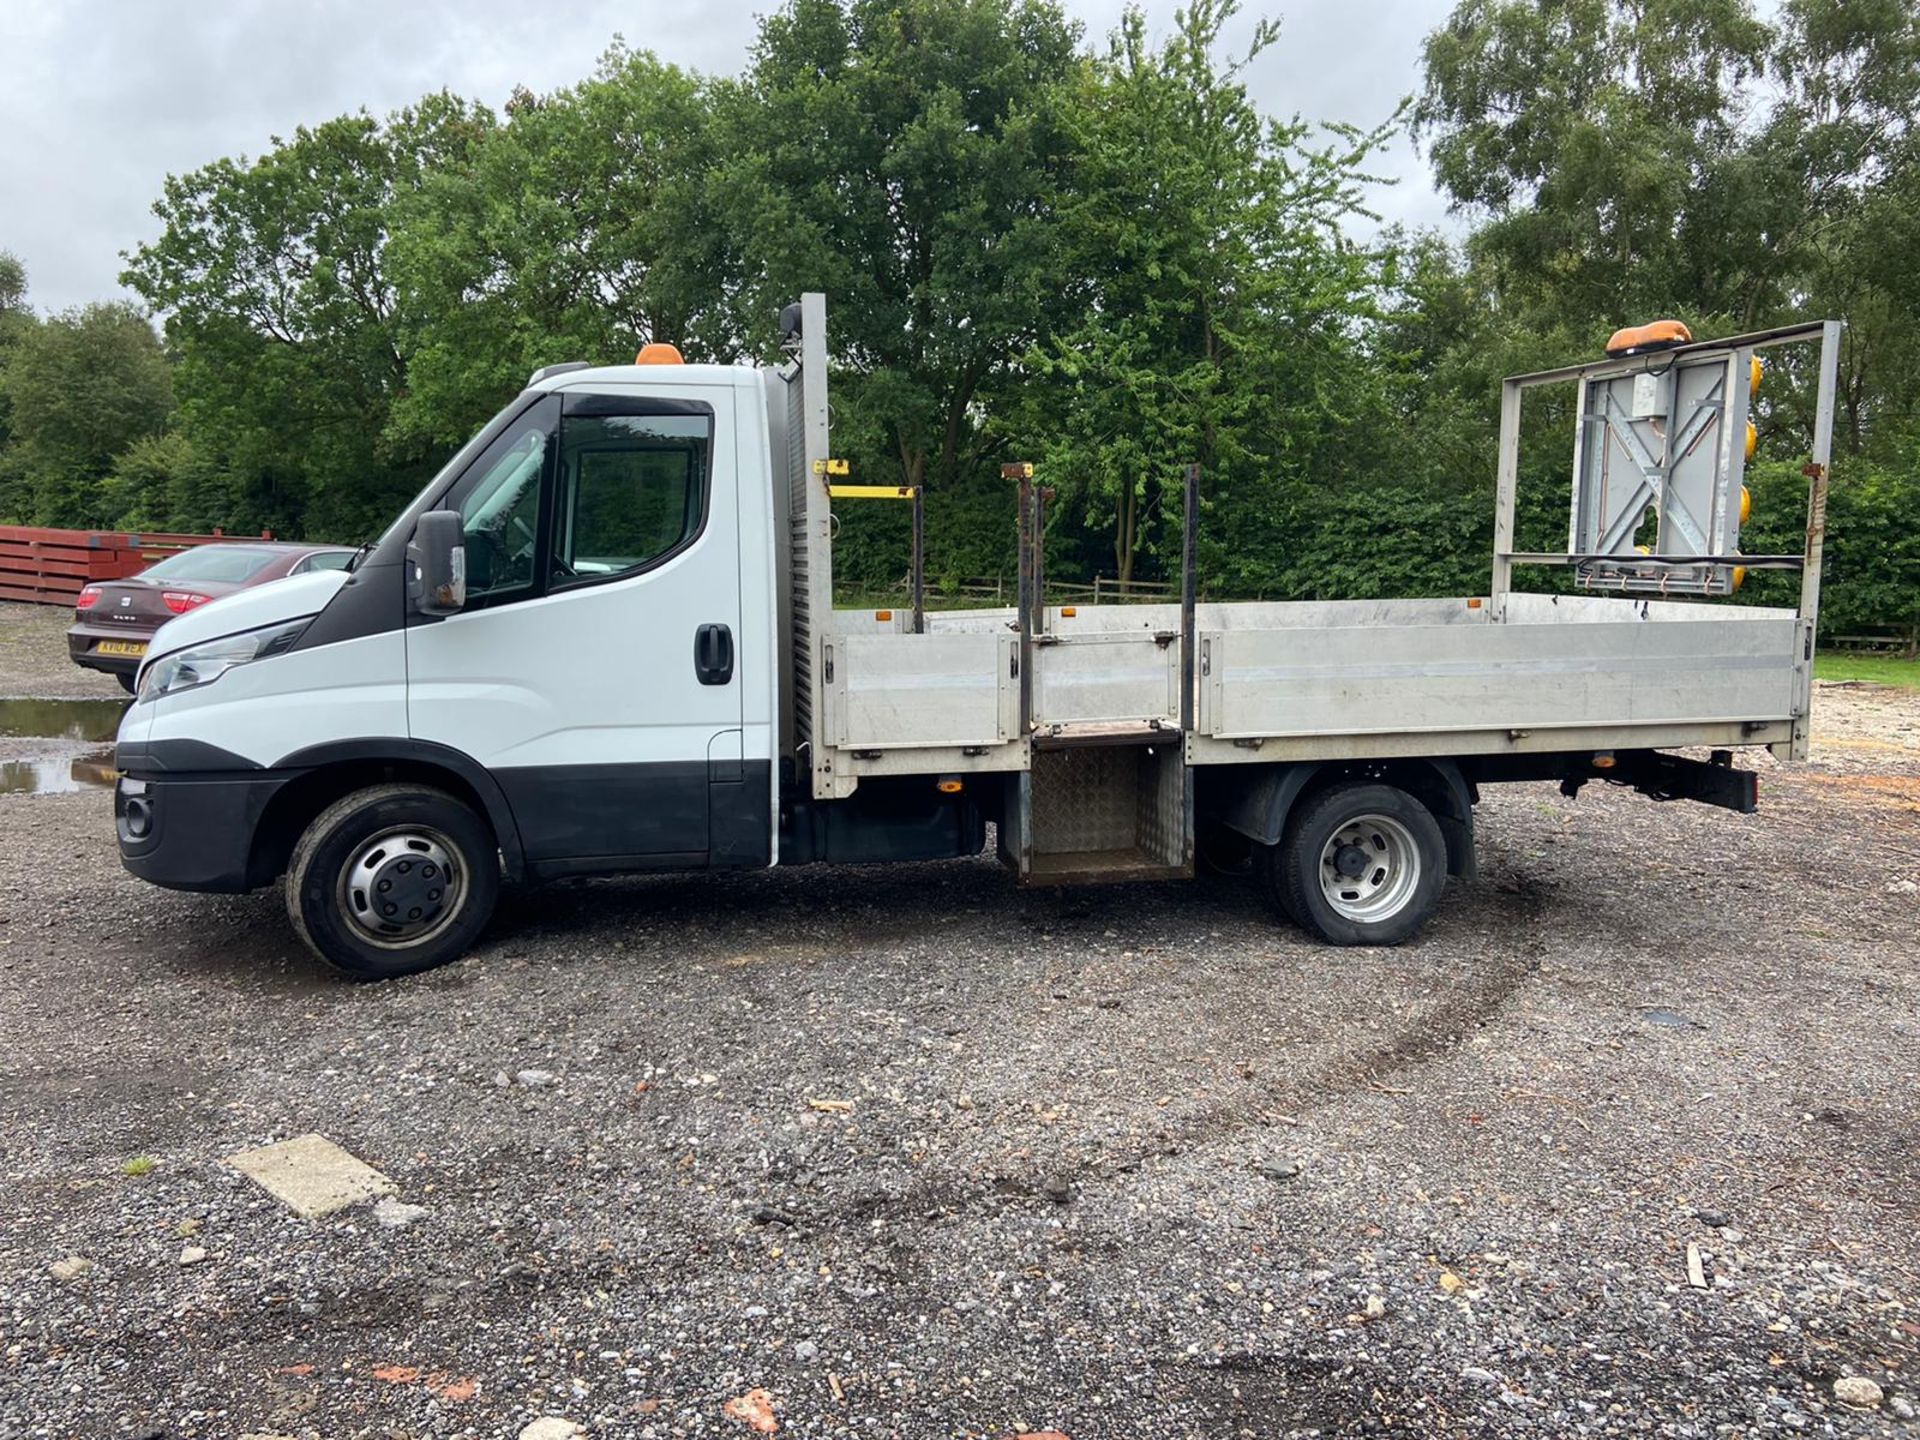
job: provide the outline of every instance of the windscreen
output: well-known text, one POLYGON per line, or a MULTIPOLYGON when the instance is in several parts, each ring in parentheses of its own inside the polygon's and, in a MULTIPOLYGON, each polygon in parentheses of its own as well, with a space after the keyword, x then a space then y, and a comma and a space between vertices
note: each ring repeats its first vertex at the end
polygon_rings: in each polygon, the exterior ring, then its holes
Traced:
POLYGON ((242 583, 252 578, 280 557, 280 552, 242 545, 210 544, 183 551, 141 572, 141 578, 162 581, 232 583, 242 583))

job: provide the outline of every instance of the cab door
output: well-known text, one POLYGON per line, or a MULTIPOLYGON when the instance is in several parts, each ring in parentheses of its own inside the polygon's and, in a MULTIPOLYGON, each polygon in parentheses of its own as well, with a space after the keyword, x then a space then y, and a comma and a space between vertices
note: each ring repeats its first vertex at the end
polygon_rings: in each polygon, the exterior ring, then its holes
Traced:
POLYGON ((727 387, 650 385, 645 393, 552 394, 542 399, 479 455, 441 504, 462 514, 469 597, 463 612, 443 619, 415 617, 407 630, 409 724, 414 739, 458 749, 493 773, 509 800, 528 863, 553 871, 705 865, 712 849, 709 788, 738 781, 742 721, 740 587, 734 398, 727 387))

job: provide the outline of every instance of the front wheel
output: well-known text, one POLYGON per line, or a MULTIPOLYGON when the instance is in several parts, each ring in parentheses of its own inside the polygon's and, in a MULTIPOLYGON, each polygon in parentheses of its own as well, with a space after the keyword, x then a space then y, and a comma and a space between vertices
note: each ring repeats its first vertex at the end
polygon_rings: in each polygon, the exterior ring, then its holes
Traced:
POLYGON ((1412 936, 1436 908, 1446 877, 1446 844, 1438 824, 1426 807, 1409 793, 1382 783, 1337 784, 1305 799, 1291 816, 1280 844, 1259 848, 1255 868, 1266 896, 1288 916, 1331 943, 1345 945, 1393 945, 1412 936))
POLYGON ((416 973, 454 960, 469 948, 492 914, 499 887, 497 844, 487 823, 468 806, 443 791, 411 784, 382 784, 355 791, 331 805, 309 825, 293 851, 286 880, 286 902, 294 927, 306 944, 325 961, 354 978, 373 980, 416 973))

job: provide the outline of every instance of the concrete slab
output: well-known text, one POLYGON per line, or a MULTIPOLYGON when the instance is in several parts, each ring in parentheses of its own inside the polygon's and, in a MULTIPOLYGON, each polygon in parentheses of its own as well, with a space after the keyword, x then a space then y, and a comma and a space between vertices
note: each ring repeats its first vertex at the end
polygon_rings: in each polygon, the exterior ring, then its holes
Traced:
POLYGON ((318 1218, 363 1201, 395 1193, 397 1187, 388 1177, 319 1134, 308 1133, 279 1143, 235 1153, 226 1161, 304 1218, 318 1218))

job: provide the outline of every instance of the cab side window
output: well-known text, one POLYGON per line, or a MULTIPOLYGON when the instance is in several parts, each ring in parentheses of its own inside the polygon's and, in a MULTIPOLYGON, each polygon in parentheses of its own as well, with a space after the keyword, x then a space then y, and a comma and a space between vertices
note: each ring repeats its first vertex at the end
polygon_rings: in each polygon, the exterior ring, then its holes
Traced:
POLYGON ((692 543, 704 525, 707 510, 713 422, 708 414, 568 416, 562 423, 559 463, 560 479, 550 578, 551 588, 631 574, 656 565, 692 543))
POLYGON ((463 522, 469 601, 501 600, 532 591, 536 576, 541 502, 550 437, 543 428, 530 427, 514 438, 497 455, 491 454, 458 506, 463 522))

